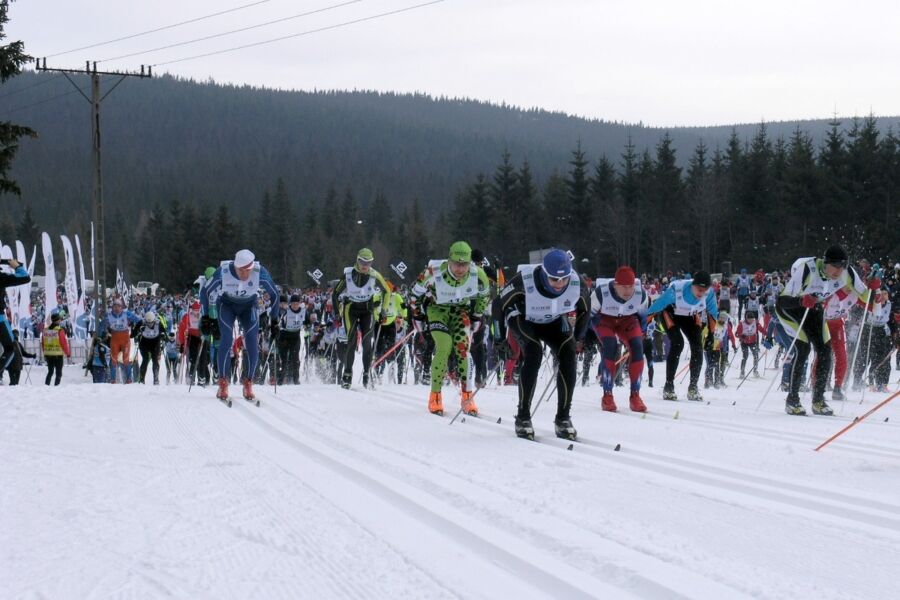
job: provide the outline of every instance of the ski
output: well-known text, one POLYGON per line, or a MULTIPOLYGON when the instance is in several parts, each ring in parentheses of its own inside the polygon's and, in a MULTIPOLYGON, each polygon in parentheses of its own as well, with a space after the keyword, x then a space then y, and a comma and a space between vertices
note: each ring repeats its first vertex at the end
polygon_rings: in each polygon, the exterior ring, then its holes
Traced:
POLYGON ((230 398, 221 398, 217 397, 217 399, 228 407, 232 407, 232 402, 230 398))

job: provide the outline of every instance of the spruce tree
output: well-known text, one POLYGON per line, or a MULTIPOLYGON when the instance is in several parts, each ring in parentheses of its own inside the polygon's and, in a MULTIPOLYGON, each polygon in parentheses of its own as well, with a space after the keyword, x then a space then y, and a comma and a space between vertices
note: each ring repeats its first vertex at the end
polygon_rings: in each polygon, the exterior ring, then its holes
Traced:
MULTIPOLYGON (((17 183, 8 177, 9 172, 18 149, 18 142, 20 138, 29 137, 36 137, 36 132, 28 127, 14 124, 9 121, 0 121, 0 195, 7 193, 21 195, 21 190, 17 183)), ((10 0, 0 0, 0 84, 19 74, 23 65, 33 59, 24 52, 24 44, 20 41, 11 42, 7 44, 2 43, 6 39, 5 26, 9 21, 8 13, 10 0)))

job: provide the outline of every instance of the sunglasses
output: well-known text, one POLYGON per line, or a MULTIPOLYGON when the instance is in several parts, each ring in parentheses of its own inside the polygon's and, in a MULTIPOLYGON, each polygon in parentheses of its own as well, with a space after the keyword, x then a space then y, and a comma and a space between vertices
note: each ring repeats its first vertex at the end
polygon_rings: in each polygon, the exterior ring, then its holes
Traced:
POLYGON ((547 275, 549 281, 553 283, 558 283, 565 280, 568 280, 570 276, 568 275, 559 276, 555 276, 547 275))

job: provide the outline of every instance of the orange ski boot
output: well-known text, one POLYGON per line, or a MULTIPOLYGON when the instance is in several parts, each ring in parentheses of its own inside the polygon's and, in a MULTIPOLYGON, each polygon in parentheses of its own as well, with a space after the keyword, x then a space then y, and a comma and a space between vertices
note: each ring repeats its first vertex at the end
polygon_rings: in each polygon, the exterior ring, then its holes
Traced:
POLYGON ((604 392, 602 398, 601 405, 603 411, 616 412, 617 408, 612 392, 604 392))
POLYGON ((630 396, 629 403, 630 401, 630 410, 634 412, 646 412, 647 408, 640 396, 639 392, 633 391, 630 396))
POLYGON ((227 378, 220 377, 218 381, 218 389, 216 395, 217 398, 221 400, 227 400, 229 394, 228 387, 229 387, 227 378))
POLYGON ((470 391, 463 391, 461 398, 461 406, 464 413, 473 416, 478 416, 478 409, 474 399, 474 392, 470 391))
POLYGON ((428 408, 431 413, 442 416, 443 414, 442 391, 433 392, 430 393, 428 408))
POLYGON ((254 400, 255 396, 253 392, 252 381, 251 379, 245 379, 243 382, 243 397, 248 400, 254 400))

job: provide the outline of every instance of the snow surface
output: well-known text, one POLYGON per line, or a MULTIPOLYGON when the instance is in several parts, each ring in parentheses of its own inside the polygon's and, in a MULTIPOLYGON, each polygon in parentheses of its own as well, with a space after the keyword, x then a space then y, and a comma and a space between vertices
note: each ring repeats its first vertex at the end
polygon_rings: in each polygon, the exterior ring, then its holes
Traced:
MULTIPOLYGON (((230 409, 215 399, 212 387, 89 385, 78 367, 67 367, 61 387, 30 385, 0 388, 0 598, 212 598, 216 599, 381 598, 770 598, 899 598, 896 570, 900 541, 900 401, 890 404, 819 453, 814 447, 887 396, 855 393, 835 417, 792 417, 783 413, 783 393, 774 390, 758 413, 754 410, 769 381, 752 379, 740 390, 705 390, 709 404, 661 400, 662 364, 658 364, 657 387, 643 389, 650 412, 645 418, 628 411, 625 388, 615 388, 620 413, 601 412, 598 385, 576 389, 572 416, 582 441, 573 446, 552 436, 553 406, 542 405, 535 419, 539 444, 515 438, 512 429, 516 389, 488 387, 476 397, 484 416, 455 422, 428 414, 425 386, 383 385, 377 391, 347 390, 315 383, 283 388, 259 387, 260 409, 238 398, 230 409)), ((456 410, 458 392, 447 386, 445 407, 456 410)), ((46 370, 35 366, 30 379, 41 383, 46 370)))

